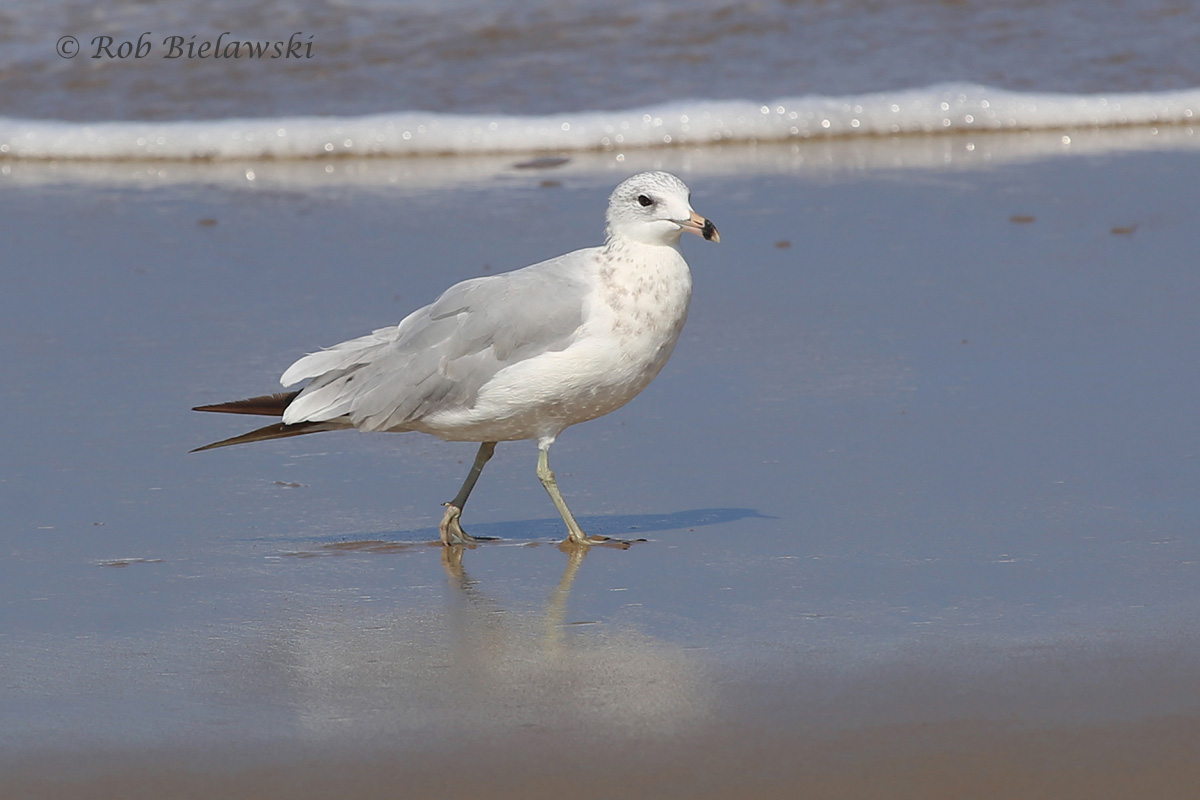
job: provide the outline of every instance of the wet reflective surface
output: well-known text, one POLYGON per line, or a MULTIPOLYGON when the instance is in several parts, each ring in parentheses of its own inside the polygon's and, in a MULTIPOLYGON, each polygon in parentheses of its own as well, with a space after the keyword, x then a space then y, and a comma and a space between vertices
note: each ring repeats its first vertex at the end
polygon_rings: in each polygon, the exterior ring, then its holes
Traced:
MULTIPOLYGON (((578 743, 726 777, 788 742, 821 763, 822 744, 877 732, 873 746, 838 745, 838 757, 895 756, 888 726, 934 725, 931 748, 958 741, 1017 758, 1024 744, 1003 737, 1034 725, 1074 731, 1085 758, 1098 758, 1091 725, 1122 732, 1105 743, 1182 742, 1200 701, 1195 689, 1200 449, 1196 237, 1189 201, 1200 167, 1191 154, 1113 154, 964 171, 871 171, 741 178, 720 168, 685 170, 667 153, 723 233, 721 247, 684 246, 697 283, 692 313, 672 363, 641 397, 614 415, 568 430, 555 446, 557 478, 587 532, 647 541, 575 555, 558 550, 561 524, 535 476, 532 443, 501 445, 470 502, 469 531, 502 540, 459 553, 433 546, 442 507, 467 470, 475 449, 419 436, 338 434, 190 455, 189 448, 240 430, 243 421, 190 413, 191 405, 274 390, 276 375, 299 354, 397 320, 453 282, 598 242, 610 177, 526 172, 444 188, 229 186, 222 183, 8 185, 0 195, 3 272, 3 558, 0 562, 0 746, 7 757, 54 763, 60 753, 97 754, 137 776, 140 753, 166 753, 185 766, 204 753, 251 770, 317 749, 333 760, 388 756, 372 774, 433 768, 464 742, 497 756, 539 752, 592 775, 578 743), (1169 716, 1186 728, 1156 737, 1140 727, 1169 716)), ((462 777, 487 783, 487 758, 462 777)), ((105 768, 79 757, 81 775, 105 768)))

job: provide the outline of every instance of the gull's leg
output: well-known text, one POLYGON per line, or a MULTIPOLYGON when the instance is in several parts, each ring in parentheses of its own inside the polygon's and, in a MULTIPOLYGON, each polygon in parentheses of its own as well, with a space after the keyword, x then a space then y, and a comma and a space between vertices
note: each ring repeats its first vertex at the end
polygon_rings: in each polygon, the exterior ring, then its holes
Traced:
POLYGON ((472 467, 459 492, 453 500, 445 504, 446 511, 439 527, 442 543, 447 546, 467 543, 477 541, 464 531, 459 522, 462 510, 484 467, 494 453, 497 442, 482 442, 472 467))
POLYGON ((552 440, 539 442, 539 454, 537 466, 537 476, 547 491, 568 528, 568 536, 564 544, 585 546, 596 543, 607 541, 607 537, 596 536, 590 537, 583 532, 567 505, 557 486, 554 475, 548 464, 548 451, 552 440))

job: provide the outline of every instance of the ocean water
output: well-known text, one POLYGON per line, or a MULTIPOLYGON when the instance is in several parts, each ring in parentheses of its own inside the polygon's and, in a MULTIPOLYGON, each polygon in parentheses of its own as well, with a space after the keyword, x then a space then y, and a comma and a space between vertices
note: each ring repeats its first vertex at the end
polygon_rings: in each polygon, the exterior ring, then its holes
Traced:
POLYGON ((1136 126, 1190 127, 1200 113, 1200 76, 1194 60, 1200 11, 1191 4, 1158 0, 1023 2, 872 2, 643 3, 531 2, 272 2, 248 9, 239 4, 91 4, 62 0, 36 7, 13 3, 5 12, 0 71, 0 156, 40 159, 223 159, 602 150, 889 135, 1136 126))

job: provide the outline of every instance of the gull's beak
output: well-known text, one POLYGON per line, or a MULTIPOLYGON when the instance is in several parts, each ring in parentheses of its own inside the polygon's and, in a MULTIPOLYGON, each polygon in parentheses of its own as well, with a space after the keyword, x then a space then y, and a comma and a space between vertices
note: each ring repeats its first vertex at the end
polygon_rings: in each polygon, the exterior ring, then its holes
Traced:
POLYGON ((682 230, 694 233, 701 236, 706 240, 716 243, 720 243, 720 237, 715 225, 709 220, 692 211, 688 220, 677 224, 679 224, 682 230))

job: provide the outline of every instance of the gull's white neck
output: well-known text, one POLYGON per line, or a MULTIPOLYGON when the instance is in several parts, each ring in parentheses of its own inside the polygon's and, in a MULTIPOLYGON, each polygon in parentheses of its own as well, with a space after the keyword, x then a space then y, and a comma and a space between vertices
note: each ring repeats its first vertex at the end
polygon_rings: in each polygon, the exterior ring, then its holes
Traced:
POLYGON ((643 247, 660 247, 678 250, 682 231, 678 229, 665 234, 661 229, 656 229, 641 225, 625 225, 615 230, 611 227, 606 228, 605 249, 620 248, 625 245, 633 245, 643 247))

